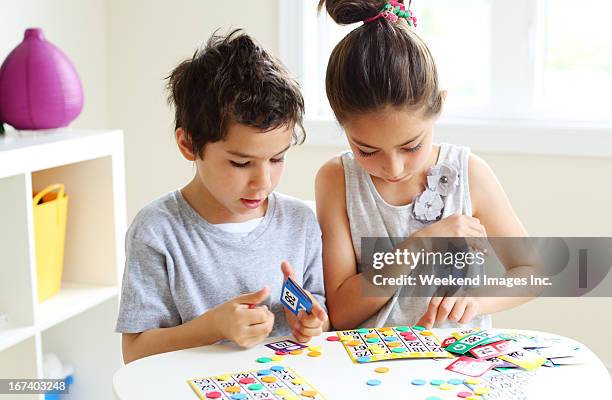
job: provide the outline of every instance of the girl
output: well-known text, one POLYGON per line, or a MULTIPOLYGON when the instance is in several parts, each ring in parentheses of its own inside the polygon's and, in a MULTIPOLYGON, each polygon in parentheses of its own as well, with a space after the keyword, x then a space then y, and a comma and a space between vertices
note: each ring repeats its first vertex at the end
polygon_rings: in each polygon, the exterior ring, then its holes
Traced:
MULTIPOLYGON (((363 296, 362 283, 366 281, 361 263, 361 237, 520 237, 528 234, 513 210, 503 189, 486 163, 463 147, 434 142, 433 127, 440 114, 446 93, 439 88, 435 63, 427 46, 412 29, 417 19, 400 3, 375 0, 320 0, 319 9, 324 5, 334 21, 340 24, 364 23, 341 40, 331 53, 326 76, 326 92, 335 116, 347 135, 350 150, 332 159, 322 166, 316 177, 317 212, 323 235, 323 259, 329 318, 336 329, 350 329, 360 326, 391 326, 417 323, 427 328, 454 326, 458 323, 485 328, 490 326, 490 314, 526 302, 525 298, 477 298, 468 296, 412 297, 409 286, 383 296, 363 296)), ((510 255, 498 250, 497 254, 510 276, 523 272, 523 267, 515 265, 510 255)))

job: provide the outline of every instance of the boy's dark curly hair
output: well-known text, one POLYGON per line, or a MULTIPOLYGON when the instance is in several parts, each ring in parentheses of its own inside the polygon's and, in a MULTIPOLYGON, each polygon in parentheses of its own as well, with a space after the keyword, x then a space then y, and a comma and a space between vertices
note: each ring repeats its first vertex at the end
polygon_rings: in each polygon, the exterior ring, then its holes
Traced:
POLYGON ((175 129, 183 128, 189 137, 193 153, 201 157, 206 144, 224 139, 227 134, 228 123, 233 121, 266 131, 272 130, 285 125, 294 126, 293 140, 294 144, 302 144, 305 138, 303 126, 304 102, 298 84, 290 75, 280 61, 268 53, 255 41, 240 29, 236 29, 226 36, 218 35, 216 31, 208 41, 204 49, 197 50, 191 59, 185 60, 176 67, 167 78, 169 92, 168 103, 175 106, 175 129))

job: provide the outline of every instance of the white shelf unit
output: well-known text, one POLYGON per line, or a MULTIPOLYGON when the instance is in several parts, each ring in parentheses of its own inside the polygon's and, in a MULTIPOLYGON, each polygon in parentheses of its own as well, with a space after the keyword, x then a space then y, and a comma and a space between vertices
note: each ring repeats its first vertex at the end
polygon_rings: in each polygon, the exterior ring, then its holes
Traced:
MULTIPOLYGON (((56 353, 63 363, 73 366, 75 370, 69 398, 80 399, 112 399, 112 375, 121 365, 120 336, 114 332, 124 259, 123 241, 126 228, 124 152, 122 132, 117 130, 73 130, 68 128, 44 131, 10 131, 0 137, 0 313, 8 314, 10 324, 0 328, 0 378, 43 378, 42 358, 44 353, 56 353), (33 193, 53 183, 63 183, 69 197, 62 285, 58 294, 39 304, 37 285, 32 203, 33 193)), ((44 395, 19 395, 20 399, 43 399, 44 395)))

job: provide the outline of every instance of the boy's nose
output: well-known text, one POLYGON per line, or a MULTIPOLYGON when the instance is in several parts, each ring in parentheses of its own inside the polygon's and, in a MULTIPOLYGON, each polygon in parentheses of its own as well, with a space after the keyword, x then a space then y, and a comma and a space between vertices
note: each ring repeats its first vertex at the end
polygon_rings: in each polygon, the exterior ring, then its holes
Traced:
POLYGON ((263 166, 257 169, 251 177, 250 182, 250 187, 256 190, 260 190, 269 188, 271 184, 271 180, 269 168, 267 166, 263 166))

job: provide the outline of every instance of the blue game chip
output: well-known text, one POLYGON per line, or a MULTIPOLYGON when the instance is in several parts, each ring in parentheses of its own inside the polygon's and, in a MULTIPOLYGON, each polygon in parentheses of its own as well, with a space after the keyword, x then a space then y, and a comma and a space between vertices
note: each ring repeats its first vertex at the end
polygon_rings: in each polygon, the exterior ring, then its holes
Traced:
POLYGON ((305 292, 303 290, 290 276, 284 283, 281 294, 281 303, 297 316, 299 311, 303 309, 306 313, 310 313, 312 306, 312 302, 305 292))

